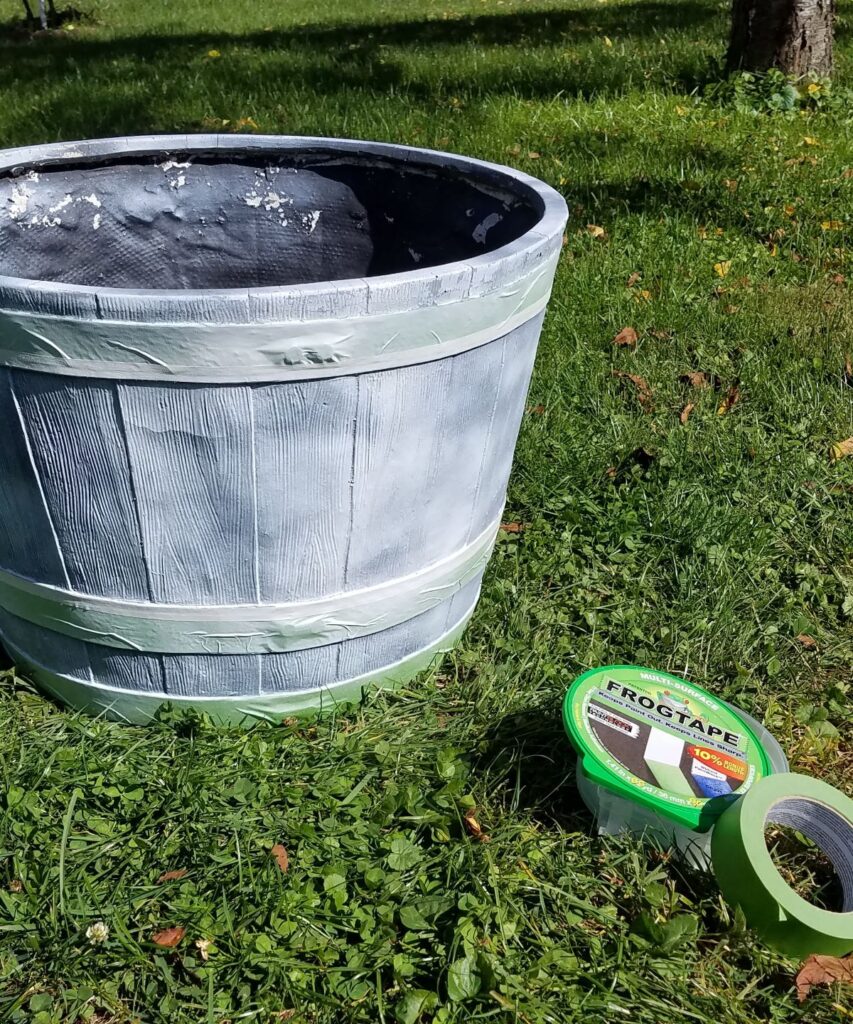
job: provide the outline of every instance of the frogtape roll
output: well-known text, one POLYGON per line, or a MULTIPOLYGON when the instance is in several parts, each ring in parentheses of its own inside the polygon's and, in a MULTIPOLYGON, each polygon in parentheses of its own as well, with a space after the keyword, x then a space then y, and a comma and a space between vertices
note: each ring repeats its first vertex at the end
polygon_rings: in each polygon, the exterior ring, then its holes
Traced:
POLYGON ((813 954, 843 956, 853 951, 853 800, 826 783, 802 775, 788 773, 767 776, 757 781, 743 796, 724 811, 716 823, 712 838, 712 863, 721 890, 728 902, 741 907, 748 923, 770 945, 786 955, 801 957, 813 954), (832 863, 842 887, 842 909, 838 912, 828 911, 807 902, 787 884, 773 862, 767 846, 765 831, 769 824, 791 826, 813 841, 832 863))

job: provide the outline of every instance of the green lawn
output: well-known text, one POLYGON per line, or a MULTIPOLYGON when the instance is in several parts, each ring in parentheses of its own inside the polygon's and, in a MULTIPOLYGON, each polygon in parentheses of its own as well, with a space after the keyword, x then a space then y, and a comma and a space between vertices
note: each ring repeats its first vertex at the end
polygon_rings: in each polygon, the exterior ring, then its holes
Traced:
MULTIPOLYGON (((841 0, 837 84, 791 112, 772 112, 748 95, 708 91, 725 44, 727 5, 710 0, 291 0, 285 5, 214 0, 77 0, 92 16, 48 37, 0 32, 0 146, 155 131, 237 130, 355 136, 437 147, 517 165, 561 188, 573 213, 522 432, 506 519, 527 524, 525 532, 502 535, 478 611, 457 653, 417 684, 320 722, 234 732, 170 715, 148 730, 89 720, 57 709, 8 671, 0 685, 0 1018, 17 1021, 308 1022, 671 1022, 841 1021, 853 1019, 851 989, 823 990, 799 1008, 791 981, 797 966, 767 949, 725 908, 713 881, 632 840, 598 839, 576 792, 558 708, 567 684, 587 666, 632 661, 680 672, 766 720, 787 748, 794 767, 850 789, 853 766, 853 458, 831 460, 831 445, 853 434, 853 302, 853 3, 841 0), (173 951, 152 945, 151 934, 178 925, 187 931, 173 951), (463 814, 472 807, 490 843, 470 836, 463 814), (611 341, 627 325, 639 332, 635 352, 611 341), (85 932, 97 920, 108 924, 108 941, 94 945, 85 932), (710 387, 694 388, 682 378, 695 370, 709 375, 710 387), (278 842, 289 852, 286 874, 269 852, 278 842), (651 400, 625 375, 644 378, 651 400)), ((782 836, 779 851, 804 887, 821 866, 782 836)), ((18 2, 0 0, 0 23, 18 17, 18 2)))

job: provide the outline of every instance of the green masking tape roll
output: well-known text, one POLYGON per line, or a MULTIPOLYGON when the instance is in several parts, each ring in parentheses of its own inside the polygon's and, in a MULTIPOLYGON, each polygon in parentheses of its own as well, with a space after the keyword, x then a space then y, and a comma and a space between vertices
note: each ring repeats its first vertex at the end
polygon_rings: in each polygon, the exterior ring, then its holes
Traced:
POLYGON ((799 774, 787 773, 763 777, 721 814, 714 828, 712 839, 712 863, 721 891, 729 903, 741 906, 747 922, 770 945, 789 956, 802 957, 812 954, 843 956, 853 951, 853 801, 828 784, 799 774), (792 827, 813 841, 832 863, 842 887, 842 908, 837 912, 821 909, 803 899, 785 881, 774 864, 767 847, 765 829, 772 824, 792 827))

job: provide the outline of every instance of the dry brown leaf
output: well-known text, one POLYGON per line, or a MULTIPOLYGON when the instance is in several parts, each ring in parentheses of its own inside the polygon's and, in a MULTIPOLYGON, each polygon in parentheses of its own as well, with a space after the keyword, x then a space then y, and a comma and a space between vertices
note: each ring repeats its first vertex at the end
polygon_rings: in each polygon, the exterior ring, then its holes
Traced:
POLYGON ((155 944, 164 948, 172 948, 178 945, 186 933, 186 928, 179 926, 175 926, 152 934, 151 941, 155 944))
POLYGON ((526 528, 526 524, 519 522, 507 522, 505 523, 501 523, 500 530, 506 533, 515 534, 521 534, 526 528))
POLYGON ((470 808, 464 812, 463 819, 468 830, 473 837, 484 843, 490 842, 490 838, 483 830, 476 818, 476 808, 470 808))
POLYGON ((641 376, 614 369, 611 374, 618 379, 630 381, 635 387, 638 400, 646 413, 651 412, 654 407, 653 392, 646 379, 641 376))
POLYGON ((633 287, 641 278, 640 272, 634 272, 627 278, 626 286, 629 288, 633 287))
POLYGON ((853 436, 845 440, 837 442, 831 446, 831 457, 833 461, 838 461, 846 457, 853 456, 853 436))
POLYGON ((703 371, 691 371, 680 376, 679 380, 693 388, 698 389, 704 389, 711 385, 711 375, 703 371))
POLYGON ((812 955, 807 958, 798 971, 796 978, 796 985, 799 1002, 803 1002, 808 996, 812 988, 817 985, 830 985, 838 983, 853 984, 853 955, 840 958, 823 955, 812 955))
POLYGON ((157 880, 157 884, 161 884, 168 881, 177 880, 185 877, 188 873, 187 869, 182 868, 168 871, 162 874, 157 880))
POLYGON ((606 232, 604 228, 598 225, 592 224, 587 224, 586 229, 589 234, 594 238, 600 238, 602 239, 606 237, 606 232))
POLYGON ((282 873, 287 873, 289 866, 289 856, 285 847, 281 844, 274 844, 270 852, 275 859, 278 866, 282 873))
POLYGON ((796 638, 799 643, 805 648, 809 650, 816 648, 817 644, 815 639, 807 634, 799 634, 796 638))
POLYGON ((718 416, 724 416, 739 402, 741 397, 739 387, 737 382, 730 387, 718 408, 717 412, 718 416))
POLYGON ((691 414, 695 408, 695 403, 689 403, 685 405, 680 414, 680 421, 682 425, 687 423, 691 414))
POLYGON ((619 331, 613 339, 613 344, 620 347, 626 347, 635 348, 638 341, 638 335, 636 330, 631 326, 626 326, 619 331))

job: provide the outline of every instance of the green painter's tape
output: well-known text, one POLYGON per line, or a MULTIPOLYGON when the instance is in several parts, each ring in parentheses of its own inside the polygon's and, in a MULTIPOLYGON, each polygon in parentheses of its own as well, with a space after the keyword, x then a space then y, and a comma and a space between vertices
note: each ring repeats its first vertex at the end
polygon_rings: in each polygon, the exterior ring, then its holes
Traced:
POLYGON ((770 945, 789 956, 802 957, 813 954, 844 956, 853 951, 853 800, 823 781, 787 772, 763 778, 719 817, 712 836, 712 857, 714 872, 728 903, 741 906, 748 924, 770 945), (795 828, 816 843, 832 863, 842 886, 843 900, 840 912, 827 911, 807 902, 788 885, 775 866, 767 846, 765 830, 772 823, 795 828))
POLYGON ((120 649, 163 654, 266 654, 306 649, 369 635, 402 623, 446 601, 486 568, 499 526, 497 519, 469 544, 441 560, 407 576, 389 579, 372 587, 338 593, 307 601, 276 605, 188 606, 123 601, 78 593, 31 581, 0 570, 0 608, 33 624, 82 641, 120 649))
POLYGON ((464 631, 474 611, 473 605, 458 623, 431 645, 379 670, 324 687, 286 693, 206 697, 159 694, 113 688, 70 677, 61 676, 47 669, 31 657, 5 642, 11 656, 41 688, 60 701, 76 709, 133 724, 143 724, 150 721, 164 703, 201 710, 219 724, 240 725, 257 718, 278 723, 285 717, 311 714, 360 699, 364 690, 370 687, 398 688, 429 667, 444 653, 452 649, 464 631))

